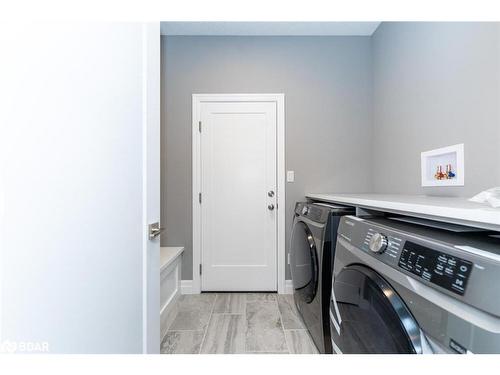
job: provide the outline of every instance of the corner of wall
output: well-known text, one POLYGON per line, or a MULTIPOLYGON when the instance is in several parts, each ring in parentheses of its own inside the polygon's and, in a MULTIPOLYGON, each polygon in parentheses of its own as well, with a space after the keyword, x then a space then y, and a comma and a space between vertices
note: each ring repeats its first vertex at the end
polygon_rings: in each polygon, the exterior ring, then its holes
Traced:
MULTIPOLYGON (((374 39, 376 35, 382 24, 382 22, 375 30, 372 34, 369 39, 369 53, 370 63, 369 61, 370 69, 370 83, 369 87, 370 93, 370 110, 369 108, 370 116, 369 136, 371 140, 374 138, 375 130, 375 87, 374 57, 374 39)), ((369 186, 370 192, 375 192, 374 175, 374 155, 374 142, 370 142, 369 145, 370 148, 369 153, 370 157, 369 178, 369 186)))

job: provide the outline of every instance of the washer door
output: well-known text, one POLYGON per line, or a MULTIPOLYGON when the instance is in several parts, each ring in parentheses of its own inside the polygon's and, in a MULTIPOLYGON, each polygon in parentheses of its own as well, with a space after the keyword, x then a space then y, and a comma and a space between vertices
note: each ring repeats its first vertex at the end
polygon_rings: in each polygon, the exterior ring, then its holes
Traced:
POLYGON ((344 353, 362 354, 369 353, 405 353, 410 354, 422 352, 420 337, 420 330, 415 320, 401 299, 390 285, 372 269, 359 265, 345 267, 335 279, 333 284, 330 311, 332 342, 335 350, 344 353))
POLYGON ((311 303, 316 295, 319 277, 319 270, 317 250, 313 235, 307 225, 298 218, 294 225, 291 238, 291 244, 290 263, 294 292, 298 298, 307 303, 311 303))

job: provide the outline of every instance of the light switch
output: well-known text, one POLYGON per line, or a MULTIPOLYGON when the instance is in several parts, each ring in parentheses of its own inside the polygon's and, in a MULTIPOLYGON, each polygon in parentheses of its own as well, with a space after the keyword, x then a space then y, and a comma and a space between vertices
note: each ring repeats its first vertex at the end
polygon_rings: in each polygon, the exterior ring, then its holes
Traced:
POLYGON ((288 171, 287 172, 287 182, 294 182, 294 171, 292 170, 288 171))

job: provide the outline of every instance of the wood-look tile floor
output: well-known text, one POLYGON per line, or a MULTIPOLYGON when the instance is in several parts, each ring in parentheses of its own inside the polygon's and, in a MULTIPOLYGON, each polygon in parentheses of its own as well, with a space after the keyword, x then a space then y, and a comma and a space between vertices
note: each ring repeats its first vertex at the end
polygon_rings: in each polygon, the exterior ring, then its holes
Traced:
POLYGON ((316 354, 317 351, 303 324, 294 304, 292 295, 280 295, 272 293, 204 293, 199 295, 184 295, 180 297, 178 304, 178 312, 161 343, 161 353, 168 354, 222 354, 263 353, 316 354))

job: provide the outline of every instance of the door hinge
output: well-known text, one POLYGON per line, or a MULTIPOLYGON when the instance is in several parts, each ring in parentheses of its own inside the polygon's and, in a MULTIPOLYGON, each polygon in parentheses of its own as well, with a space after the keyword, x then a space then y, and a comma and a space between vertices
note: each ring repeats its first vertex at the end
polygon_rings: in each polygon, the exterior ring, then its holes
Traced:
POLYGON ((201 205, 202 201, 202 194, 200 191, 199 196, 199 202, 201 205))
POLYGON ((200 134, 202 130, 202 123, 203 122, 199 121, 199 130, 200 134))
POLYGON ((202 264, 200 264, 199 267, 199 274, 202 275, 202 264))

